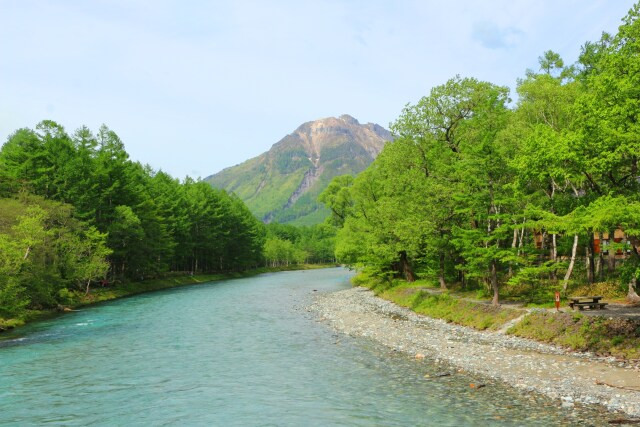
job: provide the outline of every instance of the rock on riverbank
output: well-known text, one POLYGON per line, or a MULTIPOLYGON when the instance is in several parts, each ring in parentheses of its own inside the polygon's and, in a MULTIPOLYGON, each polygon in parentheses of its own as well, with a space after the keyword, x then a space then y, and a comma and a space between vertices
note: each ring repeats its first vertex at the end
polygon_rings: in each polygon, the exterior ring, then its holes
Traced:
POLYGON ((348 290, 318 295, 309 309, 338 331, 353 336, 370 337, 389 347, 413 356, 422 354, 435 361, 444 362, 478 375, 502 381, 514 387, 527 391, 534 391, 562 401, 563 406, 571 407, 575 403, 603 405, 611 411, 619 411, 635 417, 640 417, 640 371, 639 367, 619 364, 612 360, 595 358, 589 354, 569 352, 559 347, 498 333, 483 332, 422 316, 388 301, 377 297, 367 288, 353 288, 348 290))

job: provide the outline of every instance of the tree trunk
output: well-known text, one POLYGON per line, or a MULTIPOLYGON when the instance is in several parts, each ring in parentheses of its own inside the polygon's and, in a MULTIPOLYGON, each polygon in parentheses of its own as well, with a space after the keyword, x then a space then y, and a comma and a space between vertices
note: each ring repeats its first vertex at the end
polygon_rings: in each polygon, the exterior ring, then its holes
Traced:
POLYGON ((86 290, 85 295, 88 295, 90 290, 90 284, 91 280, 89 279, 87 282, 86 286, 86 290))
POLYGON ((413 282, 416 280, 415 275, 411 268, 410 264, 409 264, 406 251, 401 251, 400 254, 400 266, 403 274, 405 278, 408 282, 413 282))
POLYGON ((587 276, 587 281, 590 285, 594 283, 594 268, 593 257, 590 244, 589 244, 585 246, 585 260, 587 276))
MULTIPOLYGON (((557 236, 555 233, 551 235, 552 239, 550 251, 551 259, 556 266, 557 262, 557 243, 556 236, 557 236)), ((556 269, 554 268, 550 273, 550 279, 555 282, 557 279, 556 269)))
POLYGON ((499 292, 497 274, 497 270, 496 261, 492 259, 490 267, 490 272, 491 278, 490 276, 491 285, 493 292, 492 306, 499 306, 499 292))
MULTIPOLYGON (((519 233, 518 229, 514 226, 514 234, 512 243, 511 247, 514 253, 517 246, 517 242, 519 233)), ((513 265, 510 261, 509 266, 508 276, 509 278, 513 276, 513 265)))
POLYGON ((538 254, 538 261, 540 265, 544 263, 545 259, 544 252, 546 248, 546 241, 547 235, 546 231, 542 231, 541 238, 540 248, 540 252, 538 254))
POLYGON ((602 280, 603 253, 602 255, 603 250, 602 241, 602 234, 600 231, 598 234, 598 238, 600 249, 598 255, 595 259, 595 276, 596 276, 598 280, 602 280))
MULTIPOLYGON (((466 289, 467 286, 466 279, 464 271, 464 268, 460 268, 459 270, 458 268, 458 280, 461 284, 463 289, 466 289)), ((462 267, 464 267, 464 261, 460 259, 456 259, 456 264, 462 267)))
POLYGON ((443 289, 447 289, 446 283, 445 280, 445 257, 444 253, 440 253, 439 260, 439 278, 440 288, 443 289))
POLYGON ((567 271, 565 275, 562 290, 563 288, 563 293, 566 295, 567 288, 569 279, 570 279, 574 265, 577 251, 578 241, 578 234, 574 235, 574 241, 573 243, 571 257, 569 265, 567 271))

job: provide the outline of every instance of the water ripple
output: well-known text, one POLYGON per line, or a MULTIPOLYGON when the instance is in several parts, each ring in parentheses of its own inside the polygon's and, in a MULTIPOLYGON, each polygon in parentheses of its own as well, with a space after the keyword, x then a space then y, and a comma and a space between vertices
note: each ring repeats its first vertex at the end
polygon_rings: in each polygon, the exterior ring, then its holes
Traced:
MULTIPOLYGON (((478 380, 461 374, 426 380, 443 368, 402 356, 367 340, 339 337, 301 310, 314 293, 347 288, 350 273, 342 269, 271 274, 245 279, 213 283, 141 295, 90 308, 24 328, 0 342, 0 425, 111 425, 352 426, 569 425, 582 424, 588 415, 563 409, 539 396, 520 396, 513 390, 491 383, 479 391, 470 390, 469 383, 478 380)), ((604 424, 606 418, 588 413, 594 425, 604 424)))

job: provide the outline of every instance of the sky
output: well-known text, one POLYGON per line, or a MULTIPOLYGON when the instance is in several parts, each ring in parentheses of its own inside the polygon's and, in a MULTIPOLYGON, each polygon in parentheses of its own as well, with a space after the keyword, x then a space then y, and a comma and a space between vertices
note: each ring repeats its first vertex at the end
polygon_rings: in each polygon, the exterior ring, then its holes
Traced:
POLYGON ((415 104, 433 88, 458 75, 508 86, 514 95, 516 85, 527 69, 538 70, 538 57, 549 49, 559 53, 567 64, 575 62, 585 41, 598 41, 603 31, 614 34, 634 2, 629 0, 251 0, 0 0, 0 144, 19 128, 33 128, 44 119, 57 121, 71 134, 84 124, 95 132, 103 123, 119 135, 132 159, 180 178, 202 178, 266 152, 271 146, 305 122, 348 113, 362 123, 373 122, 388 128, 407 104, 415 104))

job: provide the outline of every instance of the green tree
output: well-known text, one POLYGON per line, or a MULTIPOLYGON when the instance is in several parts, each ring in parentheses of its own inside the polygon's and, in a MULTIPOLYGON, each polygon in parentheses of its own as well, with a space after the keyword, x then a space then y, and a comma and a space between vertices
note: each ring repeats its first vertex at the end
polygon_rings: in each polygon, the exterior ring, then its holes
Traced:
MULTIPOLYGON (((640 184, 638 168, 638 158, 640 151, 640 125, 638 119, 640 115, 640 35, 640 3, 636 3, 624 19, 615 36, 604 34, 598 43, 585 45, 580 60, 582 67, 581 78, 586 88, 576 102, 580 125, 572 149, 571 168, 585 177, 585 189, 590 193, 593 206, 609 205, 612 200, 623 200, 630 206, 635 206, 639 196, 640 184)), ((626 223, 625 233, 632 242, 637 241, 636 228, 622 213, 628 211, 620 210, 619 224, 626 223)), ((629 300, 640 300, 635 290, 635 274, 629 282, 629 300)), ((637 248, 634 243, 631 264, 635 263, 637 248)), ((609 231, 616 227, 616 221, 608 221, 609 231)))
POLYGON ((187 179, 182 183, 165 174, 130 160, 123 143, 116 133, 103 124, 95 135, 83 125, 69 137, 63 127, 52 121, 43 121, 36 126, 36 130, 20 129, 14 133, 0 151, 0 196, 27 198, 31 211, 20 208, 7 217, 9 222, 33 233, 40 229, 45 233, 42 244, 25 246, 23 239, 18 238, 18 230, 7 228, 1 242, 9 255, 3 259, 3 276, 18 268, 17 276, 5 282, 3 294, 6 300, 15 300, 12 306, 19 307, 18 301, 28 301, 32 307, 54 305, 59 290, 76 287, 81 284, 87 292, 92 281, 105 276, 105 258, 109 261, 109 275, 120 280, 138 280, 163 274, 169 271, 236 271, 256 267, 263 262, 264 227, 237 197, 212 188, 208 184, 187 179), (25 260, 16 267, 15 263, 22 246, 26 252, 25 260), (39 208, 43 213, 42 219, 34 213, 39 208), (37 194, 45 199, 33 198, 28 194, 37 194))
MULTIPOLYGON (((519 81, 518 88, 519 99, 517 108, 512 117, 509 136, 519 147, 511 165, 515 168, 516 174, 515 182, 517 191, 527 202, 522 211, 534 212, 541 209, 551 214, 545 216, 549 221, 543 221, 541 217, 533 217, 529 214, 529 227, 538 230, 542 235, 542 246, 549 249, 550 263, 539 263, 540 274, 548 272, 552 280, 556 280, 556 271, 559 267, 558 244, 558 235, 566 229, 558 218, 567 214, 584 201, 583 176, 567 166, 572 160, 572 145, 575 138, 576 115, 574 105, 581 91, 581 84, 577 81, 551 76, 551 70, 559 68, 560 76, 568 74, 561 68, 563 63, 558 54, 548 51, 539 60, 543 74, 528 73, 526 79, 519 81)), ((571 267, 566 275, 565 286, 573 268, 579 235, 575 233, 573 240, 571 267)), ((530 266, 526 271, 528 276, 532 273, 534 267, 530 266)), ((521 259, 520 264, 527 264, 527 260, 521 259)))
MULTIPOLYGON (((337 253, 339 259, 363 264, 375 268, 379 275, 401 274, 408 280, 414 280, 416 269, 437 279, 442 287, 446 287, 446 276, 455 274, 455 268, 472 278, 490 279, 497 299, 498 265, 506 255, 502 252, 506 196, 503 185, 510 176, 507 160, 512 154, 511 148, 502 146, 497 136, 505 126, 507 114, 508 89, 472 79, 457 77, 435 88, 414 106, 407 106, 400 117, 391 127, 397 138, 384 149, 372 166, 356 178, 349 190, 349 212, 342 229, 338 232, 337 253)), ((339 194, 338 189, 329 194, 339 194)))
POLYGON ((319 196, 318 201, 330 209, 331 213, 327 220, 329 223, 337 227, 342 227, 353 206, 353 201, 349 189, 353 184, 355 178, 351 175, 341 175, 333 178, 329 184, 319 196))
POLYGON ((34 196, 23 196, 20 200, 12 199, 0 199, 0 245, 3 249, 0 258, 0 292, 4 310, 0 316, 22 316, 24 308, 43 308, 57 306, 61 289, 73 289, 81 283, 86 284, 105 275, 108 267, 107 256, 110 252, 106 245, 106 236, 73 217, 73 208, 68 205, 34 196))

